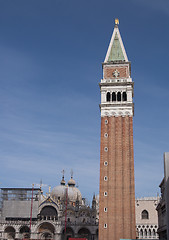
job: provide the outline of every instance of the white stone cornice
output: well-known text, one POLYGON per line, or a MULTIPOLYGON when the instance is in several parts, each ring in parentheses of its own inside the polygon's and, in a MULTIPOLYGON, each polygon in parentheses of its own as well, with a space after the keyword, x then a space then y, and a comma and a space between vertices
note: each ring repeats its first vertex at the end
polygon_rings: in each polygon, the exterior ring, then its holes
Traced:
POLYGON ((110 110, 106 109, 101 109, 101 117, 105 117, 106 116, 110 117, 112 116, 117 117, 121 116, 123 117, 127 116, 132 117, 133 115, 133 111, 130 107, 130 109, 122 109, 120 110, 116 109, 118 110, 111 109, 113 110, 108 109, 110 110))
POLYGON ((99 84, 106 83, 117 83, 117 84, 122 83, 125 84, 123 83, 128 83, 132 84, 130 83, 134 84, 134 82, 132 82, 132 78, 126 78, 128 79, 124 78, 119 78, 121 79, 101 79, 101 83, 99 84))

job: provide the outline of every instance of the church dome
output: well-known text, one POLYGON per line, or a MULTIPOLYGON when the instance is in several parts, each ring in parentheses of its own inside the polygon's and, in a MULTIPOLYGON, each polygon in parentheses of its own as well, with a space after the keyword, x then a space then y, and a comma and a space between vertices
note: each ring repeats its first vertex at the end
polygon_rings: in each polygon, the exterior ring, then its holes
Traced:
POLYGON ((68 186, 65 186, 63 182, 62 183, 63 179, 62 178, 61 185, 54 187, 51 193, 51 197, 57 200, 58 198, 58 200, 62 200, 66 199, 66 189, 69 189, 67 190, 68 196, 68 200, 71 202, 76 202, 77 199, 81 204, 82 200, 82 196, 81 193, 79 189, 75 187, 75 181, 71 176, 71 178, 68 182, 68 186))
POLYGON ((68 182, 68 186, 75 187, 76 182, 75 181, 72 177, 71 178, 68 182))
POLYGON ((82 197, 81 193, 79 189, 75 187, 68 187, 68 197, 69 201, 74 202, 76 202, 76 200, 79 200, 80 204, 82 201, 82 197))
POLYGON ((51 193, 51 196, 54 198, 61 200, 63 200, 65 196, 66 192, 66 186, 64 185, 60 185, 55 187, 54 187, 51 193))

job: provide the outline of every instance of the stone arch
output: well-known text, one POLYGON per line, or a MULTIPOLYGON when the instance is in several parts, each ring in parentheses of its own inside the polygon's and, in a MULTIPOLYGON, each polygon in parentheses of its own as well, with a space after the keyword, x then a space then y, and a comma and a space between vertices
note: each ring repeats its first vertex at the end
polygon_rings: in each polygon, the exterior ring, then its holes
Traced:
POLYGON ((117 95, 117 101, 121 101, 121 92, 118 92, 117 95))
POLYGON ((157 236, 156 235, 156 231, 157 230, 153 229, 152 234, 153 237, 157 236))
POLYGON ((81 238, 85 238, 89 240, 91 240, 91 231, 90 233, 89 229, 85 228, 80 228, 82 229, 79 229, 78 233, 78 237, 81 238))
POLYGON ((41 210, 39 215, 40 217, 40 219, 49 220, 58 220, 58 213, 56 209, 57 208, 52 207, 54 206, 47 205, 49 206, 44 206, 41 210))
POLYGON ((57 212, 59 212, 59 207, 56 203, 50 202, 43 202, 45 203, 41 203, 39 207, 38 213, 40 214, 40 213, 44 207, 51 206, 56 209, 57 212))
POLYGON ((53 239, 53 237, 51 233, 49 232, 45 232, 41 234, 40 239, 49 240, 53 239))
POLYGON ((43 222, 43 223, 39 225, 38 230, 39 238, 44 240, 49 239, 53 239, 55 234, 55 227, 53 226, 54 225, 48 222, 43 222))
POLYGON ((16 232, 14 228, 15 227, 9 226, 7 227, 6 227, 4 232, 5 234, 5 238, 10 239, 15 239, 15 232, 16 232))
POLYGON ((106 97, 107 102, 110 102, 111 98, 111 96, 110 92, 107 92, 106 97))
POLYGON ((123 92, 122 97, 123 101, 127 101, 127 93, 125 92, 123 92))
POLYGON ((148 232, 148 237, 151 238, 151 229, 149 229, 148 232))
POLYGON ((71 227, 67 227, 66 230, 66 237, 65 234, 65 229, 62 230, 62 233, 61 240, 68 240, 69 238, 73 238, 74 236, 74 232, 72 228, 71 227))
POLYGON ((21 226, 19 230, 20 236, 22 239, 29 239, 30 237, 30 228, 28 226, 24 225, 25 226, 21 226))
POLYGON ((143 229, 141 229, 139 233, 139 237, 142 238, 143 238, 143 229))
POLYGON ((112 94, 112 101, 116 101, 116 93, 114 91, 112 94))

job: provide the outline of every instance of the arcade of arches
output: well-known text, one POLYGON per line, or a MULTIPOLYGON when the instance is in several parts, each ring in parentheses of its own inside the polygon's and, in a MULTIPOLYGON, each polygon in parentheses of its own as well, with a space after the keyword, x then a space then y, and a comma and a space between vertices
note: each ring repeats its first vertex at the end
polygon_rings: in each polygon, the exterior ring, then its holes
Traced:
MULTIPOLYGON (((6 201, 3 208, 7 202, 9 207, 1 210, 8 213, 8 217, 4 216, 3 222, 1 222, 0 229, 0 239, 10 240, 13 239, 25 239, 60 240, 66 240, 70 237, 85 238, 89 240, 98 240, 99 205, 99 201, 98 196, 93 196, 92 204, 90 208, 82 199, 80 191, 74 185, 76 184, 72 178, 69 182, 67 194, 68 193, 67 211, 66 213, 65 198, 66 188, 64 179, 63 178, 60 185, 55 187, 50 196, 45 198, 41 191, 37 190, 34 190, 35 196, 31 230, 30 229, 30 209, 27 209, 29 199, 18 203, 17 196, 15 201, 5 200, 6 201), (24 217, 18 219, 13 209, 22 212, 24 217), (65 213, 67 214, 66 239, 65 238, 65 213), (10 211, 7 212, 8 208, 10 211)), ((145 199, 136 199, 136 203, 137 229, 138 237, 142 239, 146 238, 153 239, 158 239, 157 231, 158 227, 158 220, 156 215, 156 207, 158 200, 157 198, 149 198, 145 199)), ((4 196, 8 195, 8 199, 10 199, 10 193, 14 198, 15 190, 18 195, 18 190, 4 189, 4 196)), ((23 189, 21 192, 30 190, 23 189)))

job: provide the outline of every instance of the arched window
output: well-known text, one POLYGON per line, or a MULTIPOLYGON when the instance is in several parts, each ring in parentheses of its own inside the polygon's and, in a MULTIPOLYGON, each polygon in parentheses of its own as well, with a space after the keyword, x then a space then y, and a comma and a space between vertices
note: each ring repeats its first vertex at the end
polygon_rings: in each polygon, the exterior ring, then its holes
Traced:
POLYGON ((55 217, 55 219, 58 219, 58 214, 55 208, 51 206, 46 206, 41 210, 40 215, 40 216, 45 218, 46 219, 50 219, 50 217, 55 217))
POLYGON ((53 224, 46 222, 43 223, 39 226, 38 231, 39 235, 41 235, 41 237, 39 238, 44 239, 54 239, 55 227, 54 228, 53 224))
POLYGON ((123 92, 123 101, 127 101, 127 93, 125 92, 123 92))
POLYGON ((117 101, 121 101, 121 92, 118 92, 117 95, 117 101))
POLYGON ((65 239, 73 238, 74 237, 74 232, 73 229, 71 227, 66 228, 66 234, 65 234, 65 229, 64 228, 62 232, 61 240, 65 240, 65 239), (65 236, 66 235, 66 236, 65 236))
POLYGON ((78 237, 81 238, 91 239, 91 235, 90 231, 86 228, 81 228, 78 232, 78 237))
POLYGON ((112 94, 112 101, 116 101, 116 93, 114 91, 112 94))
POLYGON ((23 226, 21 227, 19 232, 20 232, 22 240, 23 239, 29 239, 30 237, 30 228, 27 226, 23 226))
POLYGON ((7 240, 8 239, 15 239, 15 229, 13 227, 9 226, 5 229, 4 233, 5 232, 7 240))
POLYGON ((143 235, 143 230, 141 228, 140 232, 140 236, 142 239, 143 235))
POLYGON ((149 228, 148 235, 149 233, 149 238, 151 238, 151 230, 149 228))
POLYGON ((108 92, 106 97, 108 102, 110 102, 110 92, 108 92))
POLYGON ((145 229, 144 232, 144 237, 147 238, 147 229, 145 229))
POLYGON ((30 232, 30 228, 27 226, 22 226, 20 229, 20 233, 29 233, 30 232))
POLYGON ((156 235, 156 232, 154 228, 153 230, 153 237, 157 236, 156 235))
POLYGON ((149 219, 149 214, 147 210, 143 210, 141 214, 142 219, 149 219))

